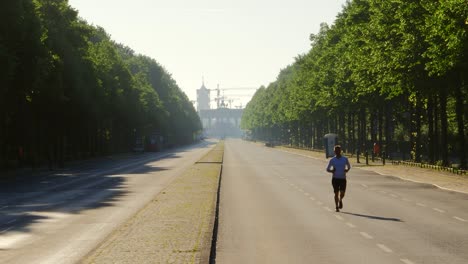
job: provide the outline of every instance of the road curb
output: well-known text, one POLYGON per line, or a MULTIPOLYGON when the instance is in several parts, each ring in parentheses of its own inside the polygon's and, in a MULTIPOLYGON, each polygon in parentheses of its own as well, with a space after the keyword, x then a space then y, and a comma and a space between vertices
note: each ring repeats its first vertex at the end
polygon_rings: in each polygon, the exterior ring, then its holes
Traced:
POLYGON ((221 165, 220 175, 219 178, 218 189, 216 199, 216 206, 214 219, 212 235, 211 246, 209 258, 209 261, 205 263, 205 259, 202 259, 202 263, 216 264, 216 256, 217 240, 218 236, 219 216, 220 195, 221 190, 221 186, 222 176, 223 166, 221 165))

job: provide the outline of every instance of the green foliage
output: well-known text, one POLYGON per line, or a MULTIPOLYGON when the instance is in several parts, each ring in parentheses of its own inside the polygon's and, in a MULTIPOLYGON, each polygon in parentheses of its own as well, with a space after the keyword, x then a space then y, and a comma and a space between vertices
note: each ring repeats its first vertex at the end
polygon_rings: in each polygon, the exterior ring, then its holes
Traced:
POLYGON ((276 81, 265 88, 258 90, 245 110, 242 122, 243 128, 252 131, 255 137, 271 140, 271 135, 278 135, 275 139, 320 148, 323 134, 331 132, 338 133, 343 145, 352 150, 371 147, 374 142, 379 141, 386 145, 389 151, 405 151, 416 159, 426 155, 433 161, 443 158, 445 165, 449 162, 448 150, 457 149, 459 158, 466 168, 465 142, 466 112, 466 92, 468 12, 467 0, 397 0, 393 1, 373 0, 356 0, 347 2, 333 25, 322 24, 319 34, 310 36, 311 48, 307 54, 299 55, 294 64, 281 71, 276 81), (434 102, 429 107, 427 101, 434 102), (429 144, 422 144, 425 139, 429 144))
POLYGON ((79 19, 77 11, 70 7, 67 0, 20 0, 16 1, 3 1, 0 5, 0 76, 0 161, 16 158, 15 149, 21 146, 30 163, 48 159, 61 164, 65 158, 77 158, 96 154, 131 150, 136 137, 155 135, 164 138, 163 145, 175 145, 192 142, 194 134, 201 130, 200 120, 191 103, 167 71, 153 59, 135 53, 131 49, 113 41, 103 28, 92 26, 79 19))
POLYGON ((422 28, 424 35, 425 41, 429 46, 422 55, 429 60, 426 67, 430 74, 440 76, 445 74, 455 68, 464 68, 466 74, 468 67, 468 5, 466 0, 447 0, 432 1, 426 0, 421 3, 429 13, 425 18, 425 23, 422 28))

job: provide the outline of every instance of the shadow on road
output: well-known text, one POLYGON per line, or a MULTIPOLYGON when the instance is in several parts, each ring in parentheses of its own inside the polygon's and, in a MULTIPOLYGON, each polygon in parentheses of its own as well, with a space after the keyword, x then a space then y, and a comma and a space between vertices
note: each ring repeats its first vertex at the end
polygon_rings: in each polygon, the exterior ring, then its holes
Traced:
POLYGON ((398 222, 404 222, 401 219, 397 218, 392 218, 376 216, 368 215, 359 214, 346 212, 341 212, 344 214, 352 215, 355 216, 362 217, 375 220, 391 221, 398 222))
MULTIPOLYGON (((30 232, 32 224, 46 222, 53 222, 68 215, 78 214, 84 210, 100 208, 114 205, 125 196, 130 195, 127 186, 130 177, 166 170, 170 168, 157 167, 153 162, 162 159, 180 159, 179 155, 172 153, 161 155, 150 154, 132 155, 122 158, 102 158, 91 160, 60 170, 46 172, 36 172, 32 171, 19 177, 6 180, 0 184, 0 242, 2 237, 11 232, 18 232, 25 233, 30 232)), ((0 250, 8 250, 0 243, 0 250)))

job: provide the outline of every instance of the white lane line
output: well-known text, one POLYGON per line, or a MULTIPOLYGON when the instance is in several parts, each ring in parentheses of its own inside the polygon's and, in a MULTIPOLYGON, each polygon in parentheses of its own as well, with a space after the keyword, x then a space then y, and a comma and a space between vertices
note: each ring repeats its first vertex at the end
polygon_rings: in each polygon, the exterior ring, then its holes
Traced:
POLYGON ((382 250, 387 253, 392 253, 393 251, 389 248, 386 246, 382 244, 377 244, 378 247, 382 250))
POLYGON ((402 198, 403 201, 407 202, 411 202, 412 201, 406 198, 402 198))
POLYGON ((441 213, 445 213, 445 211, 441 209, 437 208, 431 208, 434 210, 441 213))
POLYGON ((0 234, 4 233, 13 228, 13 226, 12 226, 10 227, 9 227, 0 231, 0 234))
POLYGON ((392 197, 397 198, 398 198, 398 196, 394 194, 390 194, 392 197))
POLYGON ((335 217, 339 220, 344 220, 344 218, 339 215, 335 214, 335 217))
POLYGON ((310 194, 306 192, 305 194, 304 192, 304 195, 309 196, 310 194))
POLYGON ((365 232, 360 232, 360 234, 364 237, 368 239, 373 239, 373 237, 372 236, 365 232))
POLYGON ((9 222, 6 223, 9 224, 17 221, 17 219, 12 219, 14 220, 10 220, 9 222))
POLYGON ((315 202, 319 205, 323 205, 323 202, 319 201, 315 202))
POLYGON ((462 218, 455 216, 453 218, 463 222, 468 222, 468 220, 466 220, 462 218))
POLYGON ((415 204, 422 207, 426 207, 427 205, 421 203, 417 203, 415 204))
POLYGON ((315 200, 315 198, 311 196, 310 198, 311 200, 315 200))
POLYGON ((353 228, 357 227, 351 223, 348 222, 345 224, 352 228, 353 228))
POLYGON ((382 190, 378 191, 383 194, 387 194, 387 192, 382 190))
POLYGON ((300 192, 304 192, 304 190, 303 189, 299 189, 300 192))
POLYGON ((369 187, 365 184, 362 184, 360 185, 366 188, 367 188, 369 187))
POLYGON ((400 259, 403 263, 408 264, 415 264, 415 263, 407 259, 400 259))
POLYGON ((333 211, 329 208, 325 206, 322 208, 330 212, 331 212, 333 211))

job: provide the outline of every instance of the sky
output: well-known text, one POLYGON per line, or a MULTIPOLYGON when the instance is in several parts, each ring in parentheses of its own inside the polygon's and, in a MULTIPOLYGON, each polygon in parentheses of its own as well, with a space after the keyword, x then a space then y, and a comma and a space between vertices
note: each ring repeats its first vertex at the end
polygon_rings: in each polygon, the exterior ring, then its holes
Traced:
MULTIPOLYGON (((196 90, 200 88, 203 82, 208 89, 216 89, 217 85, 222 89, 225 97, 232 100, 232 107, 244 107, 257 88, 275 81, 280 71, 294 62, 295 57, 310 50, 309 35, 318 33, 322 21, 331 25, 347 0, 177 0, 69 0, 69 4, 79 12, 79 16, 91 24, 103 27, 113 40, 132 48, 135 52, 153 58, 169 72, 182 90, 186 93, 190 100, 196 101, 196 90), (230 88, 252 88, 237 90, 230 88)), ((211 99, 216 96, 215 92, 211 92, 211 99)))

